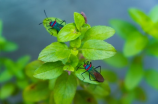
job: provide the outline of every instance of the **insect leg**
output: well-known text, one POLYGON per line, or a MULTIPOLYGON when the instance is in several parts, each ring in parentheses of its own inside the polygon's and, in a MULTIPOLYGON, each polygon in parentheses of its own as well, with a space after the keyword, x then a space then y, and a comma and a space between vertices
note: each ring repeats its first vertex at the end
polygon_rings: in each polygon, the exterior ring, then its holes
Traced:
POLYGON ((81 74, 82 75, 84 81, 84 79, 85 79, 83 75, 82 74, 83 74, 89 71, 86 71, 81 74))
POLYGON ((89 74, 89 79, 92 81, 97 81, 95 80, 91 80, 90 76, 90 72, 89 74))
POLYGON ((77 66, 76 72, 79 68, 81 69, 85 69, 86 68, 81 68, 81 66, 80 68, 81 64, 78 68, 77 66))
POLYGON ((100 67, 100 74, 101 72, 101 66, 98 66, 94 68, 94 70, 100 67))
POLYGON ((52 35, 54 34, 49 30, 53 28, 49 28, 48 30, 50 31, 52 35))

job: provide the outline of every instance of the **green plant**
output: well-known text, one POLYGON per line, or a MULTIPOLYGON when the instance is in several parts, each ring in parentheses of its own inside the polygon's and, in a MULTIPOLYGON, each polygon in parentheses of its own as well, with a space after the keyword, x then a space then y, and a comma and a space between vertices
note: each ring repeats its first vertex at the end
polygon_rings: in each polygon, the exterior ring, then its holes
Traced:
MULTIPOLYGON (((58 33, 55 29, 47 30, 51 27, 48 27, 50 18, 53 22, 56 19, 52 17, 44 19, 43 23, 45 28, 49 33, 57 38, 57 42, 54 42, 49 45, 40 52, 38 59, 32 62, 26 66, 27 75, 32 79, 36 81, 27 87, 23 92, 23 95, 25 102, 34 102, 39 103, 37 102, 48 103, 53 104, 55 101, 55 104, 71 104, 73 100, 75 104, 86 104, 88 103, 93 104, 97 104, 96 97, 101 98, 105 97, 110 93, 110 89, 107 81, 106 80, 102 83, 95 81, 90 81, 88 73, 84 75, 85 81, 81 75, 85 70, 80 69, 76 71, 77 66, 83 63, 85 59, 92 60, 102 60, 106 58, 112 57, 116 52, 115 48, 110 44, 102 40, 107 39, 114 35, 115 31, 111 27, 105 26, 98 26, 90 27, 90 25, 85 23, 84 17, 80 14, 75 12, 74 15, 74 23, 70 23, 64 26, 58 33), (76 91, 79 84, 84 90, 76 91), (69 47, 63 42, 69 42, 69 47), (89 86, 85 85, 88 83, 90 84, 89 86)), ((101 72, 106 73, 106 70, 101 72)), ((105 77, 107 76, 103 75, 105 79, 105 77)))
POLYGON ((2 102, 1 103, 9 104, 12 102, 8 102, 7 99, 9 97, 15 96, 16 95, 21 91, 28 85, 29 81, 26 76, 23 70, 25 66, 28 62, 30 59, 31 58, 27 55, 21 57, 15 61, 14 61, 9 58, 4 56, 5 55, 4 53, 16 51, 18 47, 16 43, 12 42, 9 41, 5 39, 2 35, 2 22, 0 19, 0 54, 1 52, 0 59, 0 83, 2 84, 0 90, 0 98, 2 102))
POLYGON ((124 104, 131 104, 134 100, 145 101, 146 101, 146 95, 144 90, 140 87, 138 87, 143 78, 146 82, 154 88, 158 90, 158 81, 157 83, 158 75, 158 70, 152 68, 146 69, 144 66, 145 63, 143 61, 146 56, 151 55, 157 58, 158 58, 158 15, 157 10, 158 12, 158 6, 155 6, 150 12, 148 17, 144 12, 140 10, 135 8, 131 8, 129 9, 129 13, 131 17, 142 29, 142 31, 140 31, 132 24, 128 22, 123 20, 115 19, 111 20, 110 23, 115 30, 118 35, 125 40, 125 43, 123 48, 123 52, 117 52, 113 57, 106 59, 104 59, 105 62, 110 65, 117 68, 128 68, 128 70, 125 76, 125 79, 118 80, 118 88, 117 90, 121 92, 121 96, 117 99, 116 96, 110 96, 105 100, 110 104, 120 104, 120 102, 124 104))

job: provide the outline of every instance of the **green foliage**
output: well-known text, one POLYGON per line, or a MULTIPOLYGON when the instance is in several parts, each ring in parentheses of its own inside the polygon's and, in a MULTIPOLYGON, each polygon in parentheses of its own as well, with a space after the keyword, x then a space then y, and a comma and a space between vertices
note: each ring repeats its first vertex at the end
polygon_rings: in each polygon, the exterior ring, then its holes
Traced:
POLYGON ((64 72, 66 73, 64 73, 58 78, 56 82, 57 82, 54 88, 54 96, 55 94, 54 99, 56 104, 66 104, 64 103, 68 104, 72 104, 71 103, 75 95, 76 90, 77 86, 77 84, 75 76, 73 74, 69 75, 67 74, 69 73, 64 72))
POLYGON ((145 78, 148 84, 152 86, 154 88, 158 90, 158 85, 157 81, 158 77, 158 71, 154 69, 150 69, 146 71, 145 72, 145 78))
POLYGON ((107 81, 112 83, 117 82, 118 78, 115 72, 114 72, 110 70, 102 70, 101 74, 103 75, 104 79, 108 80, 107 81))
POLYGON ((85 22, 84 17, 80 14, 76 12, 74 12, 74 21, 78 30, 81 30, 81 28, 85 22))
POLYGON ((158 40, 154 39, 152 39, 149 43, 146 50, 148 51, 146 52, 150 55, 158 57, 158 40))

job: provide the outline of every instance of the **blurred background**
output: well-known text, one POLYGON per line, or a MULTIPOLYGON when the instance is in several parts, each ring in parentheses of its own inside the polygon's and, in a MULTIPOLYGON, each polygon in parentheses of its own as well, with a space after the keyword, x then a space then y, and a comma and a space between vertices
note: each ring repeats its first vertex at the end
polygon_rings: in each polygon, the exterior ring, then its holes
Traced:
MULTIPOLYGON (((0 19, 2 20, 3 24, 2 34, 7 40, 12 41, 18 44, 18 50, 14 52, 10 53, 0 53, 1 56, 6 56, 14 60, 23 55, 27 54, 31 56, 31 61, 37 59, 40 52, 44 48, 51 43, 56 41, 56 38, 51 36, 46 30, 43 25, 37 25, 42 22, 45 17, 44 10, 46 11, 48 17, 57 17, 62 19, 69 23, 74 21, 73 16, 73 12, 82 12, 82 11, 86 14, 88 22, 91 26, 99 25, 103 25, 110 26, 109 20, 114 19, 120 19, 128 21, 136 25, 140 28, 137 24, 135 24, 128 14, 128 9, 132 7, 138 8, 148 14, 151 8, 158 4, 158 0, 97 0, 43 0, 0 0, 0 19)), ((158 104, 158 91, 150 87, 149 85, 145 84, 143 79, 141 85, 145 90, 147 94, 148 100, 144 104, 158 104)), ((124 42, 120 37, 115 34, 115 35, 106 41, 111 44, 118 50, 122 51, 124 42)), ((93 61, 93 65, 96 66, 100 65, 104 68, 110 68, 119 74, 119 78, 123 79, 126 72, 126 70, 115 69, 106 64, 102 61, 93 61)), ((158 70, 158 59, 149 56, 145 58, 144 65, 146 69, 151 67, 158 70)), ((115 86, 112 86, 111 89, 113 92, 115 86)), ((134 104, 142 104, 139 102, 134 102, 134 104)))

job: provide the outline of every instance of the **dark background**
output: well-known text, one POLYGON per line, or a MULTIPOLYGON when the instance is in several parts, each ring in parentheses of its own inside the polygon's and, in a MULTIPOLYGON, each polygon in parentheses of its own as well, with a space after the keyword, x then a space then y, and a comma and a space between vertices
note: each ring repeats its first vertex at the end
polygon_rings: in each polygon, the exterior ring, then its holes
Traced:
MULTIPOLYGON (((133 21, 129 16, 127 11, 129 7, 134 7, 138 8, 148 14, 151 8, 158 4, 158 0, 0 0, 0 18, 3 22, 3 30, 2 34, 6 39, 17 43, 19 46, 18 50, 12 53, 4 54, 6 56, 11 58, 15 60, 19 57, 27 54, 31 56, 31 60, 36 60, 38 57, 38 55, 42 49, 51 43, 56 41, 56 38, 49 35, 49 34, 42 25, 37 25, 42 22, 45 17, 43 10, 46 10, 48 17, 57 17, 67 21, 67 23, 73 22, 73 12, 79 12, 84 11, 87 17, 88 22, 91 26, 100 25, 104 25, 109 26, 109 19, 122 19, 130 22, 138 26, 133 21)), ((147 94, 148 98, 147 102, 144 104, 158 104, 158 91, 152 88, 143 81, 142 80, 141 85, 145 90, 147 94)), ((111 44, 118 50, 122 50, 124 42, 122 39, 115 34, 115 35, 106 41, 111 44)), ((151 57, 146 57, 144 63, 145 68, 154 68, 158 70, 158 59, 151 57)), ((100 65, 105 68, 112 68, 101 61, 93 61, 94 66, 100 65)), ((126 70, 116 69, 112 69, 118 73, 120 78, 124 78, 124 74, 126 73, 126 70)), ((135 104, 142 104, 139 102, 135 102, 135 104)))

